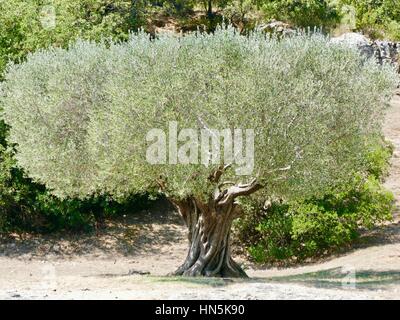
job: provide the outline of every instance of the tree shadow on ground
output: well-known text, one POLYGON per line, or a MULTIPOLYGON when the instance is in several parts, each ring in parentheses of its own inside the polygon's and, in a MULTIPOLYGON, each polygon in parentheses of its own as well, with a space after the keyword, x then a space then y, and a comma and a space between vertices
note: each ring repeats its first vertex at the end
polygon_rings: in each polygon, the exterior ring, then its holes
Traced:
POLYGON ((363 270, 358 270, 353 273, 348 270, 339 267, 313 272, 304 273, 287 276, 278 276, 263 278, 231 279, 227 278, 187 277, 154 277, 150 276, 147 278, 149 281, 165 283, 184 283, 196 285, 215 287, 221 287, 239 283, 265 283, 300 284, 312 287, 319 288, 346 289, 351 288, 369 290, 378 290, 387 288, 388 285, 400 285, 400 271, 396 270, 383 271, 363 270))
POLYGON ((33 257, 42 257, 51 255, 62 256, 82 255, 86 254, 103 255, 111 255, 115 254, 126 255, 139 254, 144 252, 157 254, 164 246, 175 243, 184 241, 186 235, 182 220, 171 205, 165 199, 155 200, 148 209, 115 218, 107 221, 104 228, 88 232, 60 232, 42 235, 38 234, 21 234, 0 238, 0 256, 14 257, 18 257, 26 255, 33 257))
POLYGON ((355 270, 353 271, 339 267, 319 271, 286 276, 280 276, 268 278, 267 281, 270 281, 286 283, 299 283, 315 287, 324 288, 351 288, 375 290, 385 288, 389 285, 396 285, 400 284, 400 271, 398 270, 379 271, 371 270, 355 270))
MULTIPOLYGON (((179 250, 184 254, 187 248, 186 229, 180 217, 166 199, 161 199, 154 202, 148 209, 137 212, 108 221, 105 228, 97 232, 81 233, 58 233, 46 235, 38 235, 26 234, 16 237, 0 239, 0 256, 36 258, 63 257, 67 258, 82 255, 92 255, 96 257, 113 257, 119 255, 130 257, 139 256, 143 253, 158 256, 170 257, 170 254, 174 254, 179 250)), ((359 240, 350 246, 324 256, 301 263, 297 263, 296 267, 329 261, 357 250, 370 247, 391 244, 400 244, 400 222, 397 218, 396 222, 367 231, 363 232, 359 240)), ((247 258, 243 257, 248 268, 256 269, 264 269, 271 265, 259 265, 249 262, 247 258)), ((191 279, 186 280, 180 277, 175 281, 200 281, 191 279)), ((169 276, 166 281, 174 281, 169 276)))

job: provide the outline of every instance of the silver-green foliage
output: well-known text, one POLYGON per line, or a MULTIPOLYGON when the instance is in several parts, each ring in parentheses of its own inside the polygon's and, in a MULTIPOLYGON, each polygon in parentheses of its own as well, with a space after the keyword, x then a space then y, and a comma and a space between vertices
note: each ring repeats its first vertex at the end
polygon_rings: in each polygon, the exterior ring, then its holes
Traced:
POLYGON ((85 197, 93 193, 109 192, 117 196, 142 191, 155 186, 157 179, 166 184, 166 192, 172 197, 205 196, 211 193, 214 187, 207 178, 213 169, 202 165, 151 165, 146 160, 146 134, 150 128, 161 128, 167 132, 168 121, 178 121, 180 128, 250 128, 255 130, 255 168, 252 177, 235 176, 235 170, 229 170, 223 178, 235 182, 246 182, 255 176, 264 187, 264 193, 283 195, 305 195, 323 191, 357 171, 362 171, 366 137, 380 132, 385 107, 397 81, 394 71, 389 66, 379 67, 372 61, 365 61, 355 49, 331 43, 321 35, 299 35, 281 40, 265 38, 264 34, 256 32, 247 37, 238 35, 233 28, 219 29, 213 34, 164 35, 153 41, 144 33, 132 35, 127 43, 115 43, 110 46, 80 40, 68 49, 52 49, 31 54, 24 64, 9 66, 2 92, 1 104, 4 108, 4 116, 10 127, 10 141, 17 144, 17 161, 32 178, 47 185, 56 195, 85 197), (277 170, 292 165, 290 170, 277 170))

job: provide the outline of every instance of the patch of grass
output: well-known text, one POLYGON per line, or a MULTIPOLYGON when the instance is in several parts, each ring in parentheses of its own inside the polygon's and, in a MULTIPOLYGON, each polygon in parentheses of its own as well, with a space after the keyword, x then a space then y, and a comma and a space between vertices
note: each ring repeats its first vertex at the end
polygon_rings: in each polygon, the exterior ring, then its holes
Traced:
MULTIPOLYGON (((300 274, 287 276, 280 276, 268 278, 269 281, 286 282, 294 282, 309 285, 316 287, 333 288, 341 288, 346 284, 346 280, 350 279, 350 275, 346 271, 339 267, 320 271, 300 274)), ((359 289, 378 289, 391 284, 400 284, 400 271, 395 270, 391 271, 380 271, 364 270, 358 271, 356 270, 354 274, 355 278, 355 287, 359 289)))

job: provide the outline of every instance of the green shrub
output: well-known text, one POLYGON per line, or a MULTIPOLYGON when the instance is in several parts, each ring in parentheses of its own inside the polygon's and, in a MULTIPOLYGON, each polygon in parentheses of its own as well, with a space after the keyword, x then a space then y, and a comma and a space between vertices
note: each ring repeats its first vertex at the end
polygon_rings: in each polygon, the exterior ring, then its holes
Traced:
POLYGON ((194 4, 194 1, 186 0, 166 0, 162 1, 159 1, 160 5, 162 5, 163 9, 167 14, 171 15, 175 15, 182 16, 191 12, 193 8, 194 4))
POLYGON ((329 28, 340 22, 340 12, 336 6, 331 5, 330 1, 324 0, 267 0, 263 2, 263 9, 267 18, 280 20, 283 21, 288 22, 298 27, 318 27, 329 28))
POLYGON ((250 255, 256 262, 263 263, 299 261, 322 254, 348 244, 358 238, 362 229, 369 229, 385 221, 391 220, 394 207, 394 199, 393 194, 382 187, 379 181, 387 170, 388 162, 392 150, 390 146, 385 147, 375 141, 367 156, 369 167, 367 171, 370 175, 367 179, 357 175, 352 183, 341 186, 321 197, 312 197, 307 199, 294 201, 271 201, 267 208, 263 208, 263 203, 254 199, 248 201, 244 206, 245 215, 236 221, 236 236, 240 243, 244 245, 250 255))
POLYGON ((384 179, 388 175, 388 171, 390 167, 390 160, 393 154, 394 148, 393 144, 387 141, 382 137, 374 137, 369 140, 367 144, 367 150, 365 158, 367 170, 367 172, 377 179, 380 180, 384 179))
POLYGON ((357 29, 367 34, 373 38, 387 38, 394 41, 400 41, 400 6, 397 0, 381 0, 377 1, 365 0, 340 0, 340 4, 349 5, 355 8, 356 16, 356 25, 357 29))

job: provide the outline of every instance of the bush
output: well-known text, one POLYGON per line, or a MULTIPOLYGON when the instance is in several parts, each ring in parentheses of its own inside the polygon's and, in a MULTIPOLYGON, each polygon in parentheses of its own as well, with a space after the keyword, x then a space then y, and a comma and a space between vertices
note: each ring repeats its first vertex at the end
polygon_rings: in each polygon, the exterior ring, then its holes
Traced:
POLYGON ((337 24, 340 20, 340 12, 336 6, 331 5, 330 1, 324 0, 323 1, 317 0, 268 0, 264 1, 263 9, 267 18, 280 20, 283 21, 288 22, 298 27, 315 27, 330 28, 337 24))
POLYGON ((361 230, 371 228, 382 222, 391 220, 394 207, 394 198, 392 193, 384 189, 380 183, 380 179, 386 174, 393 147, 384 144, 381 139, 371 139, 369 150, 366 156, 368 164, 367 172, 369 176, 365 178, 358 175, 350 184, 343 185, 336 188, 322 197, 313 197, 302 200, 292 201, 275 200, 269 201, 267 207, 259 200, 249 200, 244 206, 245 216, 236 221, 235 228, 236 239, 246 248, 251 258, 260 263, 289 263, 294 261, 298 262, 310 257, 314 257, 341 247, 350 243, 359 237, 361 230))
POLYGON ((378 223, 392 219, 392 214, 394 196, 386 190, 371 176, 368 180, 349 192, 337 194, 329 194, 320 199, 314 199, 297 202, 290 202, 286 203, 274 202, 267 211, 263 211, 261 206, 256 204, 250 206, 245 218, 239 219, 236 224, 239 242, 244 245, 253 259, 260 263, 299 261, 331 251, 350 243, 359 237, 361 228, 370 228, 378 223))
POLYGON ((193 1, 183 0, 163 0, 165 1, 160 1, 160 3, 163 7, 163 9, 167 14, 171 15, 175 15, 182 16, 191 12, 193 8, 194 4, 193 1))
POLYGON ((385 140, 384 136, 380 136, 376 137, 372 137, 367 142, 367 146, 365 158, 366 166, 368 174, 372 175, 376 179, 381 181, 388 175, 390 166, 390 160, 393 154, 394 148, 393 144, 385 140))
POLYGON ((373 38, 379 38, 377 39, 386 38, 395 41, 400 41, 400 7, 397 1, 391 0, 372 1, 368 0, 341 0, 340 3, 345 5, 349 5, 355 8, 356 16, 356 28, 373 38))

